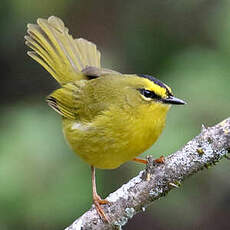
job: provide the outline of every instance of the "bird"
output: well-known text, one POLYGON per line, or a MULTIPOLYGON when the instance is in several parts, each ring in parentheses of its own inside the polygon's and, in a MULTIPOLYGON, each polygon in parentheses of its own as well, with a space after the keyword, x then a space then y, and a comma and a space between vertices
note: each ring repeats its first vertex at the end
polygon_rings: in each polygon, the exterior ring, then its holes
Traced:
POLYGON ((92 190, 93 202, 100 217, 105 221, 110 221, 103 209, 102 205, 107 204, 107 200, 103 199, 98 195, 96 187, 95 168, 104 169, 113 169, 128 161, 134 161, 146 163, 146 160, 137 157, 154 144, 162 132, 165 125, 166 117, 171 105, 184 105, 185 101, 175 97, 170 87, 153 76, 145 74, 124 74, 101 66, 101 54, 97 47, 94 43, 82 38, 73 38, 68 29, 60 18, 51 15, 48 19, 38 18, 36 24, 28 24, 25 39, 25 44, 32 49, 27 52, 29 56, 44 67, 59 84, 59 88, 53 91, 46 99, 49 106, 61 115, 64 137, 74 152, 82 158, 91 168, 92 190))

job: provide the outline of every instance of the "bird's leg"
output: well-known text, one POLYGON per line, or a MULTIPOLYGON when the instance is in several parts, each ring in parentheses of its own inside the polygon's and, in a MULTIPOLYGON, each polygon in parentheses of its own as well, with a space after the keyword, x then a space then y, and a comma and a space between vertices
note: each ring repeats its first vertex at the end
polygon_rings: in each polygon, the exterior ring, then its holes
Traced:
POLYGON ((134 158, 131 160, 139 163, 147 164, 147 160, 140 158, 136 158, 138 157, 134 158))
MULTIPOLYGON (((139 163, 147 164, 149 162, 147 160, 140 158, 136 158, 138 157, 134 158, 131 160, 139 163)), ((159 164, 163 164, 165 160, 164 157, 165 156, 162 156, 156 159, 154 159, 154 162, 159 164)))
POLYGON ((101 206, 103 204, 105 204, 110 203, 106 200, 101 199, 101 198, 97 193, 96 187, 95 172, 95 167, 91 166, 92 185, 93 201, 97 211, 99 215, 102 219, 103 220, 107 222, 109 222, 109 219, 108 218, 104 212, 101 206))

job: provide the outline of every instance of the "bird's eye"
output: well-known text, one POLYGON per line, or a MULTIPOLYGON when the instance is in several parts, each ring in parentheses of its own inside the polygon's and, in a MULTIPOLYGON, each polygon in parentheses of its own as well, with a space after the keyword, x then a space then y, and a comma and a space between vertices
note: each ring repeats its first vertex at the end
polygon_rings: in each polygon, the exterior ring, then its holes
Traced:
POLYGON ((160 100, 162 98, 154 92, 149 90, 143 89, 139 89, 140 92, 145 98, 154 99, 160 100))
POLYGON ((148 90, 146 90, 144 89, 142 93, 145 97, 150 98, 152 98, 152 92, 148 90))

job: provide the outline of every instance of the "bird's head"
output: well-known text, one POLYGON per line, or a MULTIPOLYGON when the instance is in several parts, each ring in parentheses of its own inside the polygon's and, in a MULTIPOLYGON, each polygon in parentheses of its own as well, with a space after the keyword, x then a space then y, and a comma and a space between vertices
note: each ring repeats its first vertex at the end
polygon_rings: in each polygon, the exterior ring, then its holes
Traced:
POLYGON ((133 101, 133 104, 136 108, 141 107, 140 108, 144 106, 144 110, 141 111, 151 112, 155 112, 159 110, 166 111, 168 111, 170 105, 182 105, 186 104, 186 102, 174 96, 172 91, 171 88, 159 80, 152 76, 148 75, 140 74, 142 75, 126 75, 128 79, 127 81, 129 85, 130 86, 126 89, 130 92, 126 94, 129 95, 128 100, 131 105, 133 101))
POLYGON ((138 90, 143 100, 147 101, 148 102, 152 102, 164 104, 169 105, 182 105, 186 104, 186 102, 180 99, 175 97, 172 92, 171 88, 159 80, 152 76, 148 75, 141 74, 136 76, 143 79, 142 82, 144 84, 142 88, 138 88, 137 90, 138 90))

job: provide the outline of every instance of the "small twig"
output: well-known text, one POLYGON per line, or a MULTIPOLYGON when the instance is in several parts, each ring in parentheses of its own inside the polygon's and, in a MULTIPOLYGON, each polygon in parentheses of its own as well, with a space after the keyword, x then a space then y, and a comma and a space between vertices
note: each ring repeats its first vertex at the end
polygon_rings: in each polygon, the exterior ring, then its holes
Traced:
POLYGON ((171 155, 165 158, 164 164, 156 164, 151 156, 148 159, 147 170, 139 172, 139 175, 129 181, 116 191, 110 194, 106 199, 112 203, 103 207, 106 213, 112 221, 110 224, 103 222, 98 215, 94 207, 93 207, 78 219, 70 226, 65 230, 100 230, 119 229, 126 224, 128 220, 155 200, 167 194, 171 189, 178 188, 183 180, 187 177, 205 168, 208 168, 224 157, 230 159, 228 155, 230 148, 230 117, 213 127, 207 128, 203 126, 200 134, 186 144, 182 149, 171 155))

